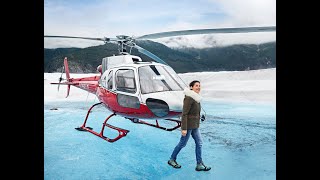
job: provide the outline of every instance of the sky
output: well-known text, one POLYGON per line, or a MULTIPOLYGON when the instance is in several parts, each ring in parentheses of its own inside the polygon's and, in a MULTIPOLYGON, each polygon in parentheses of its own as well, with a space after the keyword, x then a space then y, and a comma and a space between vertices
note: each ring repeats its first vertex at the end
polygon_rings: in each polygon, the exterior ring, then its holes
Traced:
MULTIPOLYGON (((140 0, 138 1, 130 0, 44 0, 44 35, 51 35, 77 36, 92 37, 114 37, 117 35, 139 36, 151 33, 193 29, 239 27, 256 26, 276 26, 276 0, 200 0, 196 1, 192 0, 179 1, 165 0, 140 0)), ((269 32, 267 33, 234 34, 226 36, 223 34, 215 34, 214 37, 218 44, 249 43, 256 43, 267 42, 276 40, 276 32, 269 32)), ((51 39, 45 38, 44 43, 44 48, 71 47, 85 47, 104 44, 102 42, 90 41, 86 40, 56 39, 51 39)), ((191 35, 186 38, 195 40, 194 44, 206 44, 201 41, 203 35, 191 35)), ((165 43, 169 38, 162 38, 155 41, 165 43)))

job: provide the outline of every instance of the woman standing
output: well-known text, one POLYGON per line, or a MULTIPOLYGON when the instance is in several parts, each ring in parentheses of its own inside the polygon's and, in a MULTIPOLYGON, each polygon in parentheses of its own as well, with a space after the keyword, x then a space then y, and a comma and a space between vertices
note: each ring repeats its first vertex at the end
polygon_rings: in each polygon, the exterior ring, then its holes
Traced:
POLYGON ((181 149, 186 146, 187 143, 190 136, 191 135, 195 142, 196 146, 195 151, 197 164, 195 170, 198 171, 209 171, 212 167, 205 166, 202 160, 202 142, 200 132, 199 133, 200 115, 201 107, 200 102, 202 97, 199 95, 200 89, 200 82, 196 80, 189 84, 190 89, 186 88, 184 91, 185 95, 183 106, 181 125, 181 133, 182 135, 179 142, 173 151, 170 159, 167 163, 175 168, 182 168, 176 161, 177 156, 181 149))

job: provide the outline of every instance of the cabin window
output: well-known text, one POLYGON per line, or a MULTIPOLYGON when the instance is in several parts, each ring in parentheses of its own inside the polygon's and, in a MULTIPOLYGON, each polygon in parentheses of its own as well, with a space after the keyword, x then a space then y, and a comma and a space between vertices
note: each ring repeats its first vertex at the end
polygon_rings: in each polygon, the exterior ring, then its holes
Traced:
POLYGON ((130 69, 121 69, 116 72, 116 89, 119 91, 131 93, 135 93, 136 91, 136 84, 134 75, 134 71, 130 69))
POLYGON ((117 100, 119 105, 123 107, 138 109, 140 108, 140 103, 138 98, 134 96, 130 96, 122 94, 117 94, 117 100))
POLYGON ((111 90, 113 87, 113 74, 112 76, 113 72, 114 71, 110 71, 108 75, 107 85, 107 89, 111 90))

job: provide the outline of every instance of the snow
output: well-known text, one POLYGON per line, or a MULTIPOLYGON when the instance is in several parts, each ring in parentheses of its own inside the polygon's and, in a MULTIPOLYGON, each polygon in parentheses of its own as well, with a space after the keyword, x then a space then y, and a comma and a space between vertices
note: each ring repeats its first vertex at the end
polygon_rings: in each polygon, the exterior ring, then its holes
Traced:
POLYGON ((196 79, 200 81, 202 89, 201 93, 203 97, 212 100, 244 101, 255 102, 264 102, 271 103, 275 104, 276 100, 276 68, 267 69, 246 71, 230 71, 210 72, 190 73, 180 74, 185 82, 190 82, 196 79))
MULTIPOLYGON (((209 72, 185 73, 179 75, 183 80, 187 84, 193 80, 200 80, 202 89, 201 94, 205 99, 215 101, 215 100, 232 101, 266 102, 275 104, 276 100, 276 68, 267 69, 246 71, 231 71, 209 72)), ((85 99, 92 100, 96 98, 96 96, 80 89, 79 88, 71 87, 69 98, 65 98, 67 90, 66 86, 61 85, 58 93, 57 89, 57 85, 51 85, 50 82, 57 82, 61 74, 62 73, 44 73, 44 101, 80 101, 85 99)), ((82 77, 98 75, 99 74, 71 74, 71 77, 82 77)))
MULTIPOLYGON (((61 73, 44 73, 44 179, 177 179, 276 179, 276 68, 259 70, 224 72, 204 72, 179 74, 186 83, 196 79, 201 82, 201 94, 204 98, 201 104, 206 113, 206 120, 200 124, 200 130, 203 141, 202 157, 205 164, 214 168, 207 172, 195 172, 195 143, 191 137, 186 147, 179 153, 177 161, 182 165, 182 169, 175 169, 168 165, 167 161, 179 140, 181 134, 179 129, 170 132, 139 124, 135 124, 120 116, 115 116, 110 119, 110 124, 130 131, 127 136, 113 143, 107 142, 90 133, 74 130, 82 124, 89 108, 98 101, 95 96, 75 87, 71 87, 70 94, 66 99, 66 86, 61 85, 58 93, 56 84, 51 86, 50 82, 57 82, 61 73), (55 108, 58 110, 49 110, 55 108)), ((111 114, 103 106, 99 106, 90 113, 87 125, 99 132, 104 119, 111 114)), ((103 134, 112 138, 117 136, 117 131, 106 128, 103 134)), ((71 74, 71 77, 83 77, 97 74, 71 74)), ((173 125, 175 124, 159 120, 160 125, 173 125)))

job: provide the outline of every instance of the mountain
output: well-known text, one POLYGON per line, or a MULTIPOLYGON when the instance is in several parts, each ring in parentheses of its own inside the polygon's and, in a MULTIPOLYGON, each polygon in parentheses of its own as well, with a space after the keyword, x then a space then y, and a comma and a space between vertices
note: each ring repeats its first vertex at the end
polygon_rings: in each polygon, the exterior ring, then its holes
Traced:
POLYGON ((204 71, 237 71, 259 69, 272 68, 276 67, 276 42, 257 45, 253 44, 246 45, 246 44, 239 45, 235 45, 224 47, 205 48, 201 49, 189 48, 176 49, 185 53, 190 54, 194 57, 196 57, 198 63, 204 65, 205 67, 204 71))
MULTIPOLYGON (((135 41, 140 46, 156 55, 169 64, 177 73, 208 71, 236 71, 271 68, 276 67, 276 42, 266 43, 257 45, 255 44, 249 44, 235 45, 223 47, 201 48, 195 48, 185 47, 172 49, 160 43, 150 41, 135 41)), ((44 68, 45 72, 61 72, 63 64, 64 57, 68 57, 69 67, 71 73, 88 73, 96 72, 96 67, 101 64, 102 58, 118 54, 118 47, 114 44, 109 43, 103 45, 84 48, 70 48, 44 49, 44 68)), ((143 61, 152 61, 151 59, 143 54, 139 53, 136 49, 132 49, 132 54, 141 57, 143 61)))

